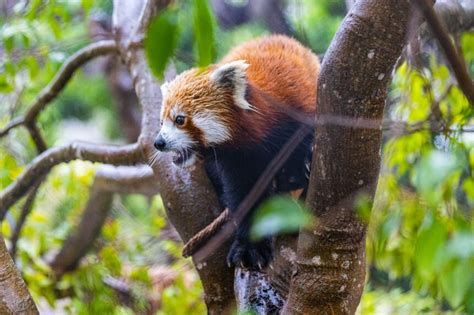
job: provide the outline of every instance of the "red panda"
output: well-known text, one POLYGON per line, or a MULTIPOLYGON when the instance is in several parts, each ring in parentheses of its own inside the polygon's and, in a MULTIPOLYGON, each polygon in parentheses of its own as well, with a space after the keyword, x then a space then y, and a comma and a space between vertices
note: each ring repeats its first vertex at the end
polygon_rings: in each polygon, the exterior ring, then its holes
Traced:
MULTIPOLYGON (((159 151, 171 151, 175 153, 173 160, 176 165, 186 166, 192 164, 197 155, 204 159, 207 172, 222 202, 231 212, 236 210, 240 203, 250 191, 261 174, 283 145, 302 124, 291 112, 311 118, 314 117, 316 106, 316 88, 320 65, 317 57, 308 49, 295 40, 280 34, 252 40, 235 47, 218 63, 203 69, 194 68, 182 73, 171 82, 162 86, 163 103, 160 117, 161 128, 154 145, 159 151)), ((249 240, 249 226, 253 211, 238 227, 227 259, 229 264, 252 269, 262 269, 272 260, 272 241, 268 239, 255 243, 249 240)), ((273 194, 306 187, 307 183, 306 165, 311 151, 312 135, 308 134, 291 155, 276 177, 285 178, 280 185, 270 185, 254 207, 273 194)))

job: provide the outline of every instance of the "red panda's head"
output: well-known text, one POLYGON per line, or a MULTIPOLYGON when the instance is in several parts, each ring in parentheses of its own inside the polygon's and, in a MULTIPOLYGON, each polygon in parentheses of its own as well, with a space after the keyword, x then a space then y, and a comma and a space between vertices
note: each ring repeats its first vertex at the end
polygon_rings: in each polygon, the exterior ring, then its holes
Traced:
POLYGON ((205 70, 199 69, 192 69, 182 73, 169 83, 165 83, 162 87, 163 103, 160 117, 161 121, 161 129, 155 141, 155 147, 161 151, 175 151, 174 163, 179 164, 193 164, 195 151, 201 148, 213 147, 231 142, 239 121, 239 112, 252 110, 252 106, 246 101, 245 96, 247 85, 246 70, 248 65, 245 61, 239 60, 221 65, 213 65, 205 70))

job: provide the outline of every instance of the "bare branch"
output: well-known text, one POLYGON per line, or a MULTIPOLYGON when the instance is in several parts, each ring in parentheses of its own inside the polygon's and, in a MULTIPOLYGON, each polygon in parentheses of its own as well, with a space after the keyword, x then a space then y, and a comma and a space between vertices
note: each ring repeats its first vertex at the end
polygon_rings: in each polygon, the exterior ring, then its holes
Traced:
POLYGON ((38 127, 35 121, 33 121, 25 125, 27 128, 35 145, 38 152, 39 153, 40 153, 44 152, 47 148, 46 142, 45 141, 41 134, 41 132, 38 127))
POLYGON ((451 40, 445 27, 436 14, 432 6, 432 0, 415 0, 415 3, 423 13, 430 27, 437 38, 449 62, 461 89, 468 99, 472 106, 474 106, 474 85, 470 77, 463 58, 461 58, 451 40))
POLYGON ((77 69, 85 63, 98 56, 110 53, 117 53, 117 47, 114 40, 105 40, 93 43, 81 49, 67 59, 53 79, 40 93, 33 104, 29 108, 23 119, 21 116, 14 119, 0 132, 0 137, 4 136, 14 128, 23 124, 28 124, 34 121, 39 113, 46 107, 48 103, 56 97, 69 81, 77 69))
POLYGON ((41 183, 40 181, 34 185, 28 195, 22 207, 21 211, 20 216, 16 223, 10 240, 11 244, 10 252, 13 260, 15 260, 17 249, 17 243, 19 239, 22 229, 26 221, 27 216, 29 215, 33 207, 34 202, 41 183))
POLYGON ((25 122, 30 122, 34 120, 38 114, 50 101, 54 99, 65 86, 77 69, 85 63, 94 58, 101 55, 118 52, 115 41, 111 40, 105 40, 93 43, 81 49, 68 58, 52 80, 41 92, 36 100, 29 109, 25 117, 25 122))
POLYGON ((77 142, 64 146, 51 148, 35 158, 17 179, 0 193, 0 218, 3 219, 7 209, 23 196, 36 181, 46 175, 55 165, 77 159, 117 165, 133 165, 144 162, 144 160, 141 149, 138 144, 134 144, 123 146, 112 146, 100 145, 77 142))
POLYGON ((103 165, 96 169, 95 184, 100 188, 110 192, 124 194, 142 194, 146 196, 153 196, 159 193, 159 182, 152 169, 148 165, 134 166, 133 167, 127 166, 119 166, 117 167, 109 165, 103 165))
POLYGON ((158 192, 157 181, 150 167, 144 165, 140 166, 122 166, 116 167, 109 165, 102 165, 97 168, 93 184, 90 189, 89 199, 85 208, 81 216, 81 221, 64 243, 62 248, 49 264, 59 278, 64 273, 75 269, 84 255, 85 255, 99 234, 102 227, 106 220, 111 208, 114 193, 138 193, 149 196, 155 196, 158 192))
POLYGON ((61 277, 66 272, 75 269, 81 258, 85 255, 95 239, 99 234, 102 227, 108 215, 113 199, 113 193, 104 190, 93 184, 90 190, 89 199, 82 215, 81 220, 78 226, 71 235, 67 238, 58 254, 53 259, 49 264, 57 277, 61 277))
POLYGON ((24 124, 24 118, 22 117, 17 117, 13 119, 4 127, 4 128, 0 130, 0 138, 5 136, 13 129, 23 124, 24 124))

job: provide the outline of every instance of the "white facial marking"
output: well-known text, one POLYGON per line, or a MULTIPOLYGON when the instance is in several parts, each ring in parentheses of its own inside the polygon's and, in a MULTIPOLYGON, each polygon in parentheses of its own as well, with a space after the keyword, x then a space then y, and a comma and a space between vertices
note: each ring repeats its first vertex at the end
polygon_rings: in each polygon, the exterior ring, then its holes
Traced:
POLYGON ((230 81, 234 88, 234 101, 237 106, 243 109, 248 110, 254 110, 254 107, 245 99, 245 95, 247 84, 246 70, 250 65, 244 60, 238 60, 223 65, 213 72, 210 76, 211 81, 218 83, 226 83, 230 81))
POLYGON ((196 113, 192 118, 194 125, 202 131, 205 140, 207 144, 219 144, 229 140, 231 136, 229 128, 219 119, 211 113, 196 113))
POLYGON ((176 151, 184 150, 192 148, 196 142, 183 130, 179 129, 170 119, 165 119, 161 128, 160 133, 166 141, 168 149, 176 151))

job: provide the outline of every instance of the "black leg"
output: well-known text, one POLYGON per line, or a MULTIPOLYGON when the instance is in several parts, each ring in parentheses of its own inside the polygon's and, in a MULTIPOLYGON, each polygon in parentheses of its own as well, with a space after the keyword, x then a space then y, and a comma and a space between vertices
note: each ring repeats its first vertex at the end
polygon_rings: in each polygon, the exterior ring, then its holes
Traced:
POLYGON ((250 238, 249 232, 250 230, 250 221, 248 217, 238 227, 234 239, 227 257, 227 261, 230 266, 236 266, 252 270, 259 270, 265 268, 271 261, 273 257, 273 248, 272 239, 268 238, 254 242, 250 238))

